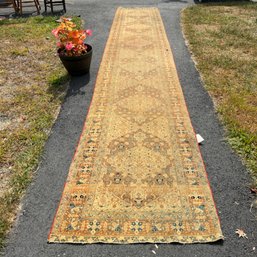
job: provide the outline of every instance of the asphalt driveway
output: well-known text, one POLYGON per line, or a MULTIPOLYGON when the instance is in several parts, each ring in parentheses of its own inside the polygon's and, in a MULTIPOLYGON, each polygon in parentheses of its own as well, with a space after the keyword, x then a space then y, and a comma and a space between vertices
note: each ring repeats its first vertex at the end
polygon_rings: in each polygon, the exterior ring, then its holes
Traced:
POLYGON ((68 14, 81 16, 86 22, 86 28, 92 28, 94 35, 88 42, 93 45, 94 52, 90 76, 85 76, 71 79, 68 93, 58 118, 47 141, 41 163, 37 172, 35 178, 22 202, 20 214, 12 231, 3 255, 7 257, 52 257, 56 256, 79 257, 130 257, 135 256, 146 257, 150 256, 173 257, 218 257, 257 256, 257 223, 250 211, 250 206, 253 199, 247 187, 250 180, 246 170, 239 159, 227 144, 224 138, 224 130, 217 120, 211 99, 204 89, 189 53, 185 45, 180 26, 180 10, 193 2, 189 1, 161 0, 74 0, 67 3, 68 14), (159 8, 163 19, 174 56, 187 104, 195 131, 201 134, 205 140, 201 150, 219 214, 225 240, 220 242, 205 244, 182 245, 178 244, 159 244, 158 250, 154 244, 115 245, 109 244, 78 245, 72 244, 47 244, 47 238, 57 206, 59 202, 68 171, 82 128, 87 111, 90 103, 98 69, 117 6, 153 6, 159 8), (239 238, 234 231, 239 228, 243 229, 247 234, 249 239, 239 238))

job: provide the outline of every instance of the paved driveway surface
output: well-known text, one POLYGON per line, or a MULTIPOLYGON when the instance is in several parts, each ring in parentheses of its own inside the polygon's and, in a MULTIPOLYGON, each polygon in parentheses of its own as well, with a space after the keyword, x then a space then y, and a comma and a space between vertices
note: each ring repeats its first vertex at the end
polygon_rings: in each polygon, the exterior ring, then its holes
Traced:
POLYGON ((8 244, 3 253, 4 257, 48 257, 57 256, 80 257, 142 257, 155 256, 152 250, 156 251, 156 256, 167 257, 218 257, 257 256, 257 223, 249 210, 253 200, 247 187, 249 180, 246 170, 227 144, 224 139, 224 132, 217 120, 210 97, 203 88, 196 70, 185 45, 180 26, 180 10, 192 2, 184 0, 180 1, 159 0, 73 0, 67 4, 68 14, 80 15, 86 22, 86 28, 92 28, 95 34, 90 40, 94 49, 90 80, 88 75, 70 80, 70 88, 58 118, 54 126, 50 137, 46 144, 41 164, 35 178, 22 202, 22 210, 8 240, 8 244), (216 243, 187 245, 175 244, 160 244, 158 250, 152 244, 115 245, 107 244, 80 245, 70 244, 47 244, 47 237, 57 206, 59 202, 68 171, 90 102, 97 73, 105 45, 117 6, 154 6, 159 8, 165 25, 175 59, 181 83, 185 96, 194 128, 199 133, 206 139, 201 150, 221 220, 225 241, 216 243), (249 239, 239 239, 235 233, 236 228, 244 229, 249 239))

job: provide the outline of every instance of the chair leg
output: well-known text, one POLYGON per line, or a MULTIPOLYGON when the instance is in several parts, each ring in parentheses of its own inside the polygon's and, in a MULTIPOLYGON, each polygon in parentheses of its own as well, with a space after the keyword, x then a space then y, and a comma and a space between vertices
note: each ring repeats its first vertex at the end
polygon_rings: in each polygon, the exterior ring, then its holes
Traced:
POLYGON ((37 10, 37 14, 40 14, 40 5, 38 1, 39 0, 34 0, 35 5, 37 10))
MULTIPOLYGON (((54 0, 44 0, 44 4, 45 12, 47 12, 47 7, 50 7, 52 15, 54 13, 54 9, 53 7, 55 4, 56 3, 52 1, 54 0)), ((62 3, 63 5, 63 9, 65 13, 66 11, 66 5, 65 0, 61 0, 63 1, 59 1, 56 5, 60 5, 62 3)))
MULTIPOLYGON (((15 9, 16 13, 18 13, 20 15, 24 14, 23 13, 23 4, 22 0, 16 0, 16 1, 14 0, 13 3, 13 5, 15 9)), ((37 14, 40 14, 41 7, 39 1, 40 0, 34 0, 34 2, 37 12, 37 14)), ((30 3, 30 1, 25 2, 27 1, 24 2, 26 3, 30 3)), ((32 0, 31 2, 33 2, 32 0)))
POLYGON ((37 1, 37 4, 40 11, 41 9, 41 4, 40 6, 39 0, 35 0, 37 1))
POLYGON ((12 3, 15 13, 18 13, 18 3, 17 5, 16 0, 12 0, 12 3))
POLYGON ((54 12, 53 8, 53 4, 52 0, 49 0, 50 4, 51 11, 52 15, 54 12))
POLYGON ((18 0, 18 4, 19 14, 22 15, 22 0, 18 0))
POLYGON ((66 7, 65 0, 63 0, 63 5, 64 11, 66 14, 66 7))
POLYGON ((47 0, 44 0, 44 4, 45 14, 47 11, 47 0))

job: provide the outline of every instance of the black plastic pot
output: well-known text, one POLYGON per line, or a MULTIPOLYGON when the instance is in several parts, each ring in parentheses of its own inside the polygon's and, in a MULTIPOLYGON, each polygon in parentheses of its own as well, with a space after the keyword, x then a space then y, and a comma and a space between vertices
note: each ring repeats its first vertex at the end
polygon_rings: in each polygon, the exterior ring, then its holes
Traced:
POLYGON ((87 52, 84 54, 80 56, 69 56, 59 55, 60 59, 62 62, 64 66, 70 75, 74 76, 78 76, 83 75, 89 73, 93 49, 92 51, 92 46, 86 44, 87 48, 87 52))

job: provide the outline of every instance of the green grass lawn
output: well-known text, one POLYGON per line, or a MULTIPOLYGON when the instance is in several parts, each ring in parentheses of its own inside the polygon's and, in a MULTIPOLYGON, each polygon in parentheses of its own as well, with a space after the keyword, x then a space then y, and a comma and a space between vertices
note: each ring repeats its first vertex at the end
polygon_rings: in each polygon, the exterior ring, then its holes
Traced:
MULTIPOLYGON (((56 55, 55 40, 51 33, 52 29, 58 25, 56 22, 57 17, 39 17, 13 19, 0 21, 0 29, 1 41, 0 54, 1 58, 0 69, 0 174, 1 181, 0 188, 0 246, 4 244, 4 239, 15 217, 19 201, 32 178, 37 166, 45 142, 48 137, 51 128, 58 114, 60 105, 64 98, 67 87, 68 76, 56 55)), ((79 19, 75 19, 76 23, 80 23, 79 19)))
POLYGON ((257 5, 250 2, 236 2, 232 3, 217 3, 196 5, 183 10, 182 15, 182 24, 184 34, 206 88, 212 97, 220 117, 227 129, 227 134, 228 140, 233 148, 237 151, 251 172, 254 185, 257 186, 257 5))

